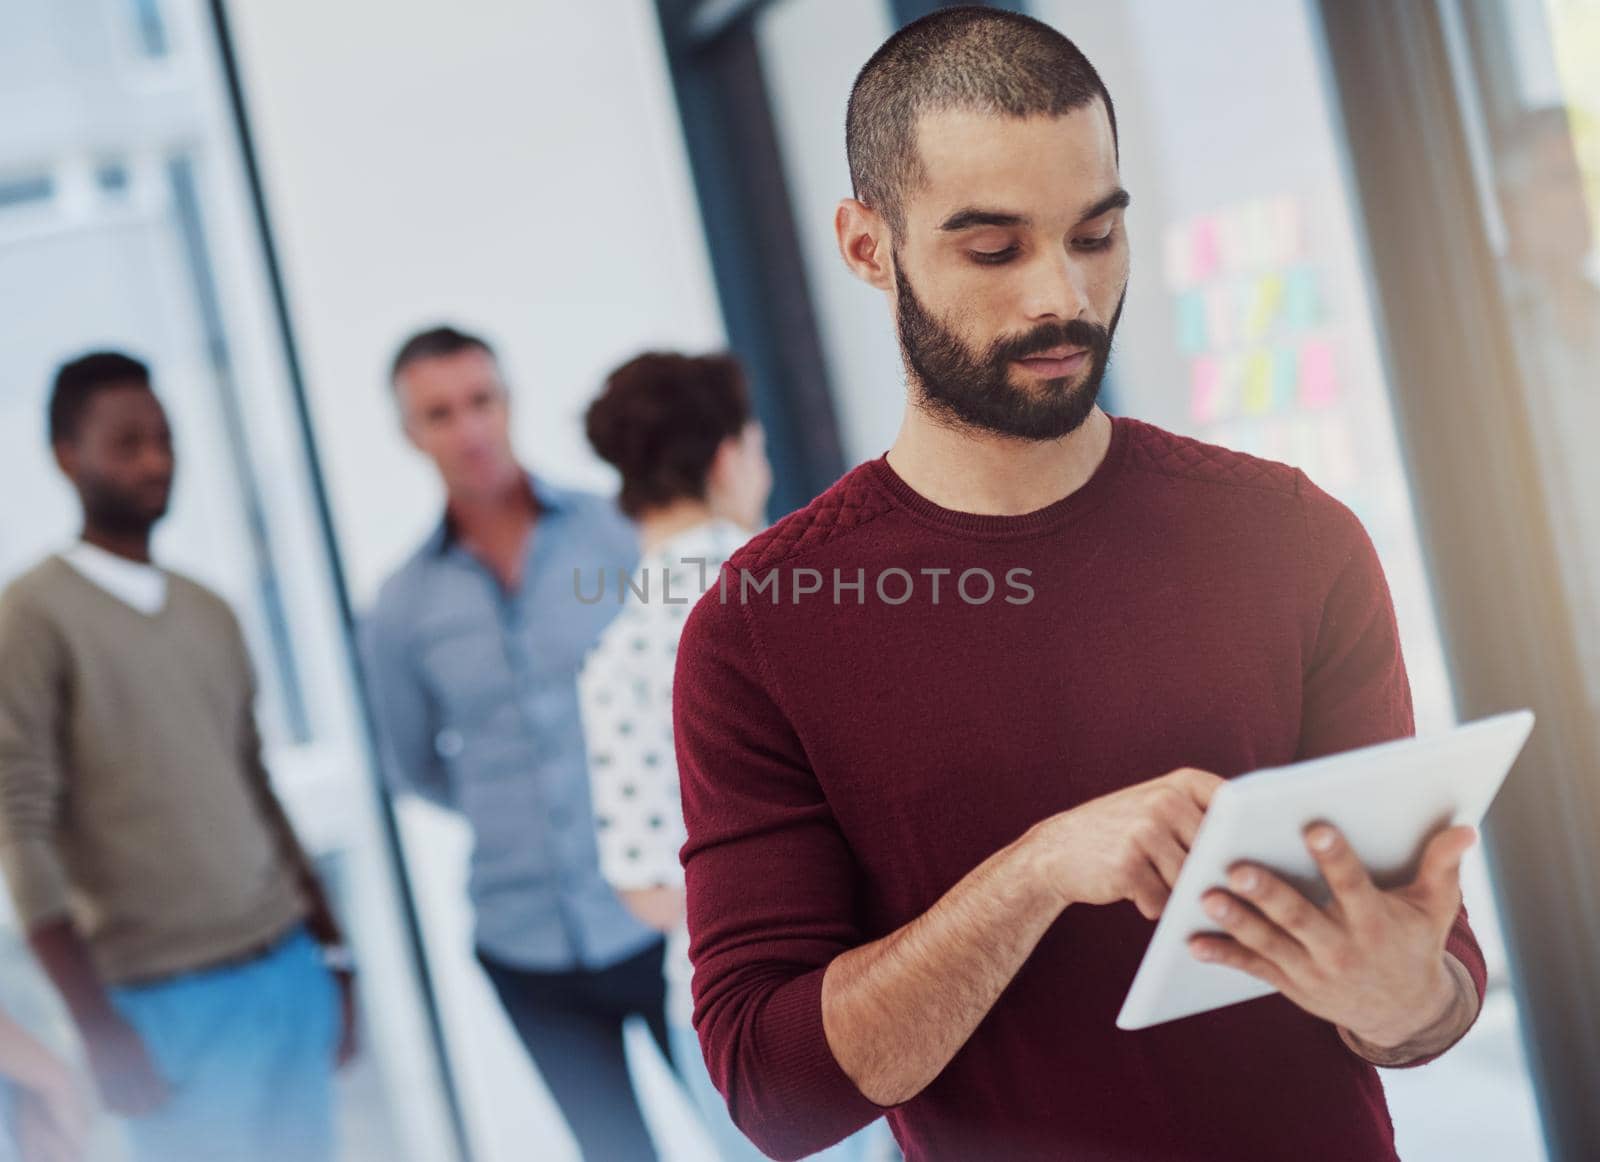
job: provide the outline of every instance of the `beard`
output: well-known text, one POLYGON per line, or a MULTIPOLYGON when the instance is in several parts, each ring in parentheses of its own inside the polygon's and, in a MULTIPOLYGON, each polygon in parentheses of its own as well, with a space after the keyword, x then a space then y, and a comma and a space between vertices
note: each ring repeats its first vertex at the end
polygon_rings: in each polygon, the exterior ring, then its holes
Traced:
POLYGON ((1125 289, 1108 327, 1080 319, 1042 324, 1023 334, 998 337, 981 353, 974 354, 954 331, 924 308, 904 274, 898 255, 895 265, 898 313, 897 326, 903 357, 927 411, 953 425, 1033 441, 1058 439, 1075 431, 1088 419, 1097 401, 1123 305, 1125 289), (1075 387, 1070 377, 1049 378, 1030 390, 1012 383, 1010 362, 1065 345, 1084 348, 1090 358, 1087 372, 1075 387))
POLYGON ((153 487, 136 490, 130 490, 102 476, 89 475, 79 480, 79 492, 87 523, 104 532, 122 536, 144 536, 166 513, 170 496, 170 482, 166 490, 153 487), (152 495, 159 491, 161 496, 152 495))

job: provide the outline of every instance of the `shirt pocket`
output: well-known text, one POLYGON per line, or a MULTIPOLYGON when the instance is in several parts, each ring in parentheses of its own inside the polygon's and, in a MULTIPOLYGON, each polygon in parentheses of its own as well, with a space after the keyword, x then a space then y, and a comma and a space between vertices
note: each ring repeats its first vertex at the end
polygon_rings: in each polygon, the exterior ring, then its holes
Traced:
POLYGON ((451 732, 470 745, 473 735, 491 726, 496 715, 514 708, 509 673, 500 634, 463 618, 420 625, 417 631, 419 668, 440 715, 439 733, 451 732))

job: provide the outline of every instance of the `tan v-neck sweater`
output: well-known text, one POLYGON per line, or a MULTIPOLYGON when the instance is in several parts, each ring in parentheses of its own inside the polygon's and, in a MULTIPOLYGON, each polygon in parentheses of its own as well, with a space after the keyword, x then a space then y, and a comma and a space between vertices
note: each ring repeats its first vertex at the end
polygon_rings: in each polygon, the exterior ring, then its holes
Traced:
POLYGON ((253 714, 254 680, 244 641, 229 607, 196 582, 170 573, 166 605, 146 616, 98 586, 55 555, 11 583, 0 598, 0 866, 24 925, 68 915, 89 943, 103 977, 114 984, 157 978, 226 961, 287 931, 307 910, 296 882, 303 855, 269 786, 253 714))

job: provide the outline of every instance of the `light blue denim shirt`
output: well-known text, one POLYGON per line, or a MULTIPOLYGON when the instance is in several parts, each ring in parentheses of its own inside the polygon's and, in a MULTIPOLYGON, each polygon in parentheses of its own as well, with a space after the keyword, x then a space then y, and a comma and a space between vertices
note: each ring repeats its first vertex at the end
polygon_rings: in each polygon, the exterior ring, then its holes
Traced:
POLYGON ((383 766, 389 785, 463 813, 475 833, 468 889, 476 911, 476 943, 492 959, 539 971, 606 967, 641 951, 660 936, 633 918, 600 873, 576 681, 586 655, 619 608, 617 570, 633 570, 639 557, 635 529, 611 500, 529 477, 542 511, 529 542, 520 588, 508 593, 487 567, 453 539, 446 521, 385 584, 361 631, 366 674, 385 750, 383 766), (594 601, 601 568, 606 578, 605 599, 594 601), (574 570, 580 571, 584 602, 575 591, 574 570))

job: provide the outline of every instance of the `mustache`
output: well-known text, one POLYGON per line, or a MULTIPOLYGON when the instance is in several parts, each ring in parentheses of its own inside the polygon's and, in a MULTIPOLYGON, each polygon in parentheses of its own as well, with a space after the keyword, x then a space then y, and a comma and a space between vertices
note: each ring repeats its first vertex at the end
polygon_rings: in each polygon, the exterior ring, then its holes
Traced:
POLYGON ((1043 323, 1023 334, 1003 337, 992 342, 986 355, 986 361, 1002 362, 1025 358, 1062 346, 1082 347, 1095 356, 1109 348, 1110 334, 1108 328, 1084 319, 1073 319, 1057 323, 1043 323))

